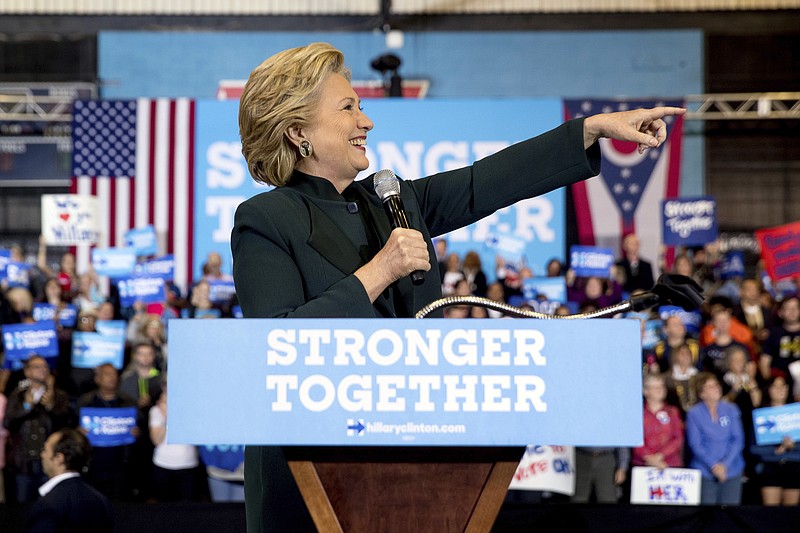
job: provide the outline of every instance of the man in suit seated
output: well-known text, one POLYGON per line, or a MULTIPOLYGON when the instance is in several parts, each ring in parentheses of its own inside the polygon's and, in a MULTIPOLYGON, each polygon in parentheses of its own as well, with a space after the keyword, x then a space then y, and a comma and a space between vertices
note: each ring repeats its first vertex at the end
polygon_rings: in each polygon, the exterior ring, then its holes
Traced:
POLYGON ((38 489, 42 497, 33 504, 30 509, 25 531, 29 533, 80 532, 105 533, 113 530, 112 510, 108 499, 81 479, 81 473, 87 466, 91 450, 91 446, 85 436, 73 429, 63 429, 52 434, 47 440, 41 453, 43 469, 50 479, 38 489))

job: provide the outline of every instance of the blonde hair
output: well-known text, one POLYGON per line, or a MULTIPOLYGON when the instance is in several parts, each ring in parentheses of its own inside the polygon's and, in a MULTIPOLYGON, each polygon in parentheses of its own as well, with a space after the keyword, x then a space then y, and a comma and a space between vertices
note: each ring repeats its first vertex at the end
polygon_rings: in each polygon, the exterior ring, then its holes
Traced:
POLYGON ((350 71, 344 65, 344 57, 341 51, 326 43, 313 43, 306 46, 285 50, 270 57, 252 71, 241 96, 239 114, 239 123, 242 151, 253 179, 259 182, 276 186, 285 185, 289 179, 299 156, 297 149, 288 139, 286 134, 290 127, 310 128, 314 110, 319 99, 322 84, 330 74, 338 74, 350 81, 350 71))

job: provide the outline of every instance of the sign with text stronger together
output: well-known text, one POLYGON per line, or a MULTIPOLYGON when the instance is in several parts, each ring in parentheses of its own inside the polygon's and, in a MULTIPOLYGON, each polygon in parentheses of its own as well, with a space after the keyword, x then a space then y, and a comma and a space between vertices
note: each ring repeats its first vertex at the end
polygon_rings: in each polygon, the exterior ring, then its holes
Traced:
POLYGON ((640 325, 636 320, 432 319, 221 319, 213 320, 172 320, 169 329, 170 361, 169 442, 208 445, 227 443, 289 445, 478 445, 482 446, 523 445, 534 442, 567 445, 636 446, 642 443, 642 414, 640 364, 640 325))

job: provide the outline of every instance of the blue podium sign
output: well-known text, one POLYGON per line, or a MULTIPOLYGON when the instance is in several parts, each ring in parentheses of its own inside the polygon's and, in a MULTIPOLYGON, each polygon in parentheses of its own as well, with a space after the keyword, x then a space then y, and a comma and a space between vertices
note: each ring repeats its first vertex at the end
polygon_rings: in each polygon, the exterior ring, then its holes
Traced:
POLYGON ((427 319, 221 319, 171 321, 169 331, 170 359, 169 442, 202 445, 225 444, 324 445, 424 445, 523 446, 531 442, 579 445, 636 446, 642 443, 641 365, 639 320, 427 319))

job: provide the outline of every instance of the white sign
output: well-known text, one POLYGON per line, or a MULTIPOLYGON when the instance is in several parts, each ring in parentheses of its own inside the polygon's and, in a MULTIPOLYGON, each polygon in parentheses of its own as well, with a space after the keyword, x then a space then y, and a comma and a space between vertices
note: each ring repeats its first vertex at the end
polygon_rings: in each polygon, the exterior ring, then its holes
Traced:
POLYGON ((526 450, 509 487, 512 490, 535 490, 555 492, 572 496, 575 489, 574 469, 575 459, 574 446, 539 446, 529 445, 526 450))
POLYGON ((699 505, 702 479, 700 470, 679 468, 667 468, 663 470, 653 467, 633 467, 631 477, 631 504, 677 505, 699 505))
POLYGON ((100 204, 97 197, 85 195, 41 195, 41 218, 42 234, 47 245, 68 245, 95 244, 99 241, 101 228, 100 211, 100 204))

